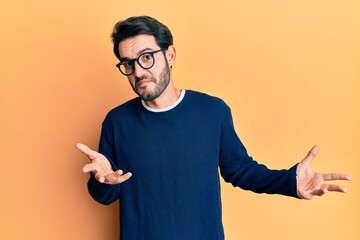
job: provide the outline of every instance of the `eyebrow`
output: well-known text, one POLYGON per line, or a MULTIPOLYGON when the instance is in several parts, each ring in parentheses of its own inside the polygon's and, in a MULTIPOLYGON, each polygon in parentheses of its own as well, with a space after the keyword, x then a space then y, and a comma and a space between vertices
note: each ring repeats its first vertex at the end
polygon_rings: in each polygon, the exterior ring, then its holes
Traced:
MULTIPOLYGON (((154 49, 148 47, 146 48, 145 48, 141 50, 137 53, 137 57, 138 56, 145 52, 149 50, 153 50, 154 49)), ((129 60, 133 60, 137 58, 131 59, 124 57, 125 58, 121 58, 120 61, 129 60)))

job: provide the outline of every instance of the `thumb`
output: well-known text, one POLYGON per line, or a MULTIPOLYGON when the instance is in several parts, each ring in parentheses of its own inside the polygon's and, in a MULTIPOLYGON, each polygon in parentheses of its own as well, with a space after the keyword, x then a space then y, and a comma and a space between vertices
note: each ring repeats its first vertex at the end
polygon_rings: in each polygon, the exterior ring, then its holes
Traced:
POLYGON ((315 147, 314 145, 310 151, 309 151, 307 155, 303 160, 302 162, 307 165, 310 165, 312 161, 317 154, 319 150, 319 148, 316 144, 315 147))

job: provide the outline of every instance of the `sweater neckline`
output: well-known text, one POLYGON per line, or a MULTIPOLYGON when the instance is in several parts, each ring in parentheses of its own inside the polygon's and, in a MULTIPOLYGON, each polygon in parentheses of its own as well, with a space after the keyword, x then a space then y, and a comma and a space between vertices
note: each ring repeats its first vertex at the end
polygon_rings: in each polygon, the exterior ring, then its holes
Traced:
POLYGON ((183 89, 181 92, 179 97, 176 102, 171 105, 167 107, 158 109, 152 108, 147 106, 143 100, 141 100, 141 102, 144 108, 147 110, 151 112, 157 113, 166 112, 173 109, 180 104, 183 99, 184 99, 185 93, 186 91, 183 89))

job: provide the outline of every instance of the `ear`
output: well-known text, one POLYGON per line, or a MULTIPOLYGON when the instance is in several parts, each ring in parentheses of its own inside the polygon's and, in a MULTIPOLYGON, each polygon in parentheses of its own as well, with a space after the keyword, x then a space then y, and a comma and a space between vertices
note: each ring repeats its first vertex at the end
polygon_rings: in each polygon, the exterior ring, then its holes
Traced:
POLYGON ((174 46, 172 45, 170 45, 166 51, 166 55, 167 59, 168 62, 170 67, 172 67, 174 65, 176 57, 176 50, 174 46))

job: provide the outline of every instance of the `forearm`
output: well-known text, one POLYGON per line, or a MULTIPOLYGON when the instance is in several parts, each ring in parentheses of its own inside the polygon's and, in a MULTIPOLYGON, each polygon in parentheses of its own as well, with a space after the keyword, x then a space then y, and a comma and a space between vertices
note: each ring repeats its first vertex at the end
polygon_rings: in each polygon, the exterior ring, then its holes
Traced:
POLYGON ((276 194, 286 195, 287 196, 298 197, 297 191, 296 178, 296 172, 297 164, 288 170, 270 170, 266 166, 259 164, 251 159, 247 163, 237 166, 233 166, 223 167, 222 172, 222 176, 226 181, 231 183, 235 186, 239 187, 243 189, 248 190, 259 193, 276 194))

